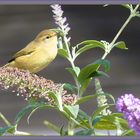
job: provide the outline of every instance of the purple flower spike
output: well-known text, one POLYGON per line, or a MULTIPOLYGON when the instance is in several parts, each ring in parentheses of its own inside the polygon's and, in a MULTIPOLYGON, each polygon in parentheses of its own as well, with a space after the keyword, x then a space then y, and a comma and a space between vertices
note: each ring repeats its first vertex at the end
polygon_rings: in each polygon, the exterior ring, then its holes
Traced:
POLYGON ((138 135, 140 135, 140 99, 134 97, 134 95, 130 94, 124 94, 126 95, 122 96, 119 98, 118 99, 116 103, 116 107, 118 111, 124 114, 124 117, 128 122, 129 127, 133 129, 137 134, 138 135))

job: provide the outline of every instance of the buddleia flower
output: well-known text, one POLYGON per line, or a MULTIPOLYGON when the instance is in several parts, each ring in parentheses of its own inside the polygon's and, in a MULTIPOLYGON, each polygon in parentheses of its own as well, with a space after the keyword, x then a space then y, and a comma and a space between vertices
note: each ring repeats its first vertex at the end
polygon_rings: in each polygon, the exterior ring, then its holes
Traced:
POLYGON ((62 97, 63 104, 73 104, 75 103, 77 98, 75 94, 68 94, 66 90, 62 89, 63 84, 54 83, 53 81, 42 77, 35 74, 31 74, 29 71, 11 67, 0 67, 0 88, 4 90, 7 89, 11 89, 12 92, 16 92, 17 94, 17 96, 21 96, 24 97, 25 100, 28 100, 32 98, 37 99, 42 99, 42 98, 51 103, 52 102, 49 98, 48 94, 49 92, 53 92, 57 94, 61 94, 61 99, 62 97))
POLYGON ((124 117, 128 122, 129 127, 135 131, 137 135, 140 135, 140 99, 139 99, 135 97, 133 96, 135 95, 130 94, 126 94, 124 95, 119 98, 118 99, 116 103, 116 107, 118 111, 124 114, 124 117))

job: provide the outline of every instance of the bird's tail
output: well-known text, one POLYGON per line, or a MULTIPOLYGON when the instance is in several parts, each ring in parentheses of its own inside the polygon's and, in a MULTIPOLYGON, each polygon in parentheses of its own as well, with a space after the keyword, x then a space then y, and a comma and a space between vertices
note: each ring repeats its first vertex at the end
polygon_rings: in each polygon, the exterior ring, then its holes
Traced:
POLYGON ((3 66, 4 67, 8 67, 9 65, 9 63, 8 63, 3 66))
POLYGON ((13 62, 10 62, 8 63, 1 67, 14 67, 14 66, 13 62))
POLYGON ((3 64, 2 68, 9 67, 9 63, 8 63, 4 65, 3 64))

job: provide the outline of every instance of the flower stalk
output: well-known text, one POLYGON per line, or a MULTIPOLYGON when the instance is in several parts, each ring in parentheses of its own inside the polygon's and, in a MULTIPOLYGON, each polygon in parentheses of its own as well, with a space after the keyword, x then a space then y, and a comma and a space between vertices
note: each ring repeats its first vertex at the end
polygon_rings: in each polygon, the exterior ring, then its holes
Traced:
MULTIPOLYGON (((97 99, 98 107, 102 107, 103 106, 108 105, 107 99, 103 90, 102 89, 99 79, 96 78, 95 81, 95 85, 96 93, 100 95, 96 97, 98 98, 97 99)), ((106 116, 106 115, 110 115, 111 113, 111 111, 110 110, 105 108, 105 109, 100 112, 100 114, 106 116)))
POLYGON ((71 119, 68 123, 68 134, 69 136, 73 136, 74 134, 74 125, 75 125, 73 121, 71 119))
MULTIPOLYGON (((56 24, 58 25, 58 29, 61 30, 62 34, 63 32, 63 37, 64 45, 68 55, 68 59, 74 71, 76 68, 76 67, 74 63, 74 59, 72 54, 70 50, 69 43, 70 45, 70 39, 72 38, 68 37, 67 38, 68 33, 70 30, 69 24, 67 22, 67 18, 65 17, 63 17, 63 11, 60 5, 58 4, 55 4, 51 5, 51 6, 53 10, 51 11, 55 14, 53 16, 56 24)), ((79 98, 80 95, 80 85, 78 81, 75 77, 73 77, 75 81, 75 83, 77 87, 78 92, 77 94, 79 98)))
POLYGON ((107 47, 107 52, 106 50, 102 57, 102 59, 105 59, 106 57, 110 52, 113 48, 115 43, 125 28, 131 20, 133 17, 137 16, 138 12, 137 14, 137 9, 138 9, 140 5, 139 4, 137 5, 136 6, 134 9, 131 8, 129 17, 127 19, 118 32, 115 36, 112 41, 107 47))

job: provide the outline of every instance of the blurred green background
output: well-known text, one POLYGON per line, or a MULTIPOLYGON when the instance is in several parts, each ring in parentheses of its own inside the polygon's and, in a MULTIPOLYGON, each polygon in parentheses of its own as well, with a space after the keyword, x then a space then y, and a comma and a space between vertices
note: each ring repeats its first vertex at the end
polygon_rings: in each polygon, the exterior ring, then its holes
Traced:
MULTIPOLYGON (((3 66, 12 56, 16 52, 22 48, 32 40, 42 30, 48 28, 52 28, 56 27, 52 15, 51 8, 47 5, 0 5, 0 66, 3 66)), ((117 5, 113 6, 109 6, 104 8, 102 5, 63 5, 64 15, 66 16, 71 28, 69 36, 72 36, 71 43, 72 46, 84 40, 91 39, 111 41, 117 32, 125 21, 129 14, 129 10, 117 5)), ((140 19, 135 17, 127 27, 122 34, 119 39, 125 41, 127 46, 130 49, 126 51, 123 50, 115 49, 108 55, 107 59, 111 61, 111 69, 109 73, 110 78, 102 77, 100 78, 102 86, 104 91, 112 94, 116 98, 125 93, 132 93, 138 97, 140 97, 140 66, 139 62, 140 58, 140 19)), ((27 131, 37 133, 45 133, 49 130, 43 125, 43 120, 46 119, 60 126, 66 123, 62 116, 57 112, 53 110, 42 110, 38 111, 31 117, 29 126, 26 121, 26 115, 19 125, 19 130, 27 131)), ((38 74, 59 83, 69 82, 72 83, 74 82, 71 75, 64 69, 70 65, 67 61, 58 56, 47 68, 40 72, 38 74)), ((11 93, 10 91, 4 91, 0 90, 0 110, 10 121, 14 121, 15 116, 26 103, 22 97, 17 97, 15 93, 11 93)), ((77 59, 76 64, 81 67, 94 61, 102 56, 103 51, 99 49, 93 49, 83 54, 77 59)), ((94 99, 81 106, 88 114, 92 113, 96 106, 96 100, 94 99)), ((89 88, 86 94, 94 93, 94 82, 89 87, 89 88)), ((0 119, 0 127, 5 125, 0 119)), ((50 134, 52 133, 50 130, 50 134)))

